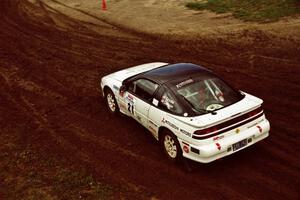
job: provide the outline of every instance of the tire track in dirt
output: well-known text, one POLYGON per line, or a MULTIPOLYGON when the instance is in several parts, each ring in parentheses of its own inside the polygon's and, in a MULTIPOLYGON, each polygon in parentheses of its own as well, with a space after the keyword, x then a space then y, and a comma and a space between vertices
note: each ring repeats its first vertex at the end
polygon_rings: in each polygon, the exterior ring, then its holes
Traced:
MULTIPOLYGON (((4 93, 1 92, 0 97, 10 95, 9 101, 16 106, 20 106, 20 113, 27 113, 24 121, 35 121, 40 128, 36 129, 36 124, 28 123, 30 131, 27 142, 36 145, 49 145, 55 153, 87 166, 100 178, 105 176, 116 182, 126 182, 137 190, 148 192, 162 199, 180 198, 235 199, 240 199, 246 196, 250 199, 264 198, 295 199, 299 196, 298 190, 299 182, 299 158, 295 156, 299 145, 296 122, 299 117, 298 101, 299 93, 299 80, 293 75, 280 81, 274 80, 278 76, 276 71, 284 62, 273 61, 272 70, 264 73, 264 77, 258 75, 263 69, 265 60, 257 59, 251 64, 249 56, 233 59, 234 55, 244 54, 248 47, 235 47, 223 41, 174 41, 142 34, 135 35, 120 27, 112 28, 113 35, 101 34, 90 29, 91 25, 68 17, 59 12, 55 12, 44 4, 31 4, 27 1, 5 1, 0 4, 0 15, 3 19, 0 23, 0 57, 0 72, 2 76, 14 65, 14 71, 6 79, 11 88, 4 93), (165 60, 169 62, 187 61, 206 64, 237 86, 265 99, 265 110, 272 123, 271 136, 265 141, 235 155, 208 165, 197 165, 193 174, 187 174, 182 170, 182 166, 170 164, 160 153, 158 145, 149 133, 132 120, 124 117, 110 118, 100 96, 99 85, 100 77, 127 66, 158 60, 165 60), (286 111, 289 106, 294 107, 288 111, 294 117, 289 117, 286 111), (63 26, 57 25, 60 20, 63 26), (284 87, 286 91, 277 89, 284 87), (59 145, 56 140, 63 141, 59 145), (75 27, 77 22, 80 30, 75 27), (262 63, 262 68, 256 68, 262 63)), ((255 48, 249 47, 255 55, 263 55, 264 48, 260 46, 255 48)), ((300 73, 298 68, 294 68, 285 75, 300 73)), ((291 60, 292 66, 299 66, 298 62, 291 60)))

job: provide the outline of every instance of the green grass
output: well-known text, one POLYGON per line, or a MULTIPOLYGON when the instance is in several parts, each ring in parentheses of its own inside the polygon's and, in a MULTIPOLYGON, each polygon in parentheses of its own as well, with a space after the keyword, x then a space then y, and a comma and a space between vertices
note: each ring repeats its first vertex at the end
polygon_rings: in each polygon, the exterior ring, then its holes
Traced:
POLYGON ((218 13, 232 13, 234 17, 247 21, 269 22, 276 21, 283 17, 298 14, 300 13, 300 0, 210 0, 206 1, 200 1, 187 2, 186 7, 195 10, 204 10, 206 9, 218 13))
POLYGON ((113 181, 108 177, 98 175, 98 177, 93 173, 84 165, 74 163, 71 159, 66 159, 62 157, 56 151, 52 152, 48 147, 32 142, 28 139, 24 140, 23 134, 24 126, 28 124, 26 122, 15 125, 13 122, 6 127, 1 129, 0 134, 0 200, 20 200, 76 200, 80 199, 89 200, 131 199, 150 199, 153 193, 148 193, 143 190, 138 191, 129 184, 123 181, 117 182, 113 181))
MULTIPOLYGON (((34 200, 73 200, 71 199, 105 200, 114 199, 114 196, 120 193, 118 188, 106 181, 98 181, 92 174, 88 172, 84 166, 74 165, 68 161, 62 158, 55 153, 47 152, 46 154, 43 147, 35 147, 32 145, 23 145, 24 140, 20 133, 23 131, 19 130, 11 130, 3 128, 0 132, 0 199, 10 200, 11 199, 34 200)), ((17 126, 8 126, 14 128, 17 126)), ((20 122, 18 125, 21 127, 20 122)))
POLYGON ((37 200, 41 199, 46 200, 61 200, 84 199, 97 199, 106 200, 113 199, 115 188, 108 184, 101 182, 95 180, 93 176, 88 173, 84 168, 76 166, 76 167, 69 166, 63 161, 51 158, 44 158, 47 156, 43 156, 32 150, 15 150, 12 152, 0 152, 0 179, 4 180, 4 186, 3 193, 0 189, 0 198, 2 194, 7 199, 12 199, 37 200))

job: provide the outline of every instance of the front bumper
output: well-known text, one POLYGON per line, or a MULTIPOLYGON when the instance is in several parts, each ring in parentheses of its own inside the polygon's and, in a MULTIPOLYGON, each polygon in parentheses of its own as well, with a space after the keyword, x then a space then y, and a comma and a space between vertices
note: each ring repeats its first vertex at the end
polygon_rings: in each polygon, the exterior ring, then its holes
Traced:
POLYGON ((188 148, 189 152, 183 151, 183 157, 199 162, 204 163, 208 163, 226 156, 230 155, 250 146, 268 137, 270 128, 270 124, 268 120, 264 118, 264 120, 257 124, 245 130, 240 132, 239 134, 231 135, 220 140, 216 141, 212 141, 211 143, 204 145, 198 145, 200 146, 190 144, 187 142, 179 139, 179 144, 180 142, 182 149, 185 145, 186 147, 183 149, 187 150, 188 148), (247 145, 233 152, 233 144, 246 139, 248 141, 247 145))

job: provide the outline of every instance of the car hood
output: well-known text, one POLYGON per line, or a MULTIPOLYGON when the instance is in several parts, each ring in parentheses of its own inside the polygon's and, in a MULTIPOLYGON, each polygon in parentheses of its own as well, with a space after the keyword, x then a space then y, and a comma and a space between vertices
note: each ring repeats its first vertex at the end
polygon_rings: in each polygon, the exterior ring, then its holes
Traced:
POLYGON ((226 107, 216 111, 217 114, 214 115, 210 113, 199 116, 193 117, 186 117, 172 116, 175 118, 187 124, 196 128, 205 128, 213 126, 224 122, 234 118, 238 117, 255 109, 259 107, 263 102, 262 100, 249 94, 245 93, 242 93, 246 96, 243 99, 238 102, 226 107))
POLYGON ((152 62, 154 63, 149 63, 136 66, 119 71, 118 71, 107 76, 108 77, 113 78, 121 82, 125 80, 126 79, 141 73, 157 68, 168 64, 169 63, 159 62, 152 62))

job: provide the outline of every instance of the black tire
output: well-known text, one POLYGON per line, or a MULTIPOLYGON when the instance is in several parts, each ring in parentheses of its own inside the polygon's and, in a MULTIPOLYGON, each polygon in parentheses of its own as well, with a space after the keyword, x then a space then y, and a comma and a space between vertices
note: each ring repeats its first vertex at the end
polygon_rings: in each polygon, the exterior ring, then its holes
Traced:
POLYGON ((105 99, 107 107, 110 112, 110 113, 115 114, 119 113, 119 109, 115 96, 111 90, 112 89, 108 89, 108 87, 105 91, 105 99))
POLYGON ((160 136, 160 144, 162 149, 164 153, 170 161, 175 162, 179 162, 182 158, 182 151, 179 143, 176 136, 170 131, 165 129, 160 136), (174 151, 175 149, 176 153, 174 151))

